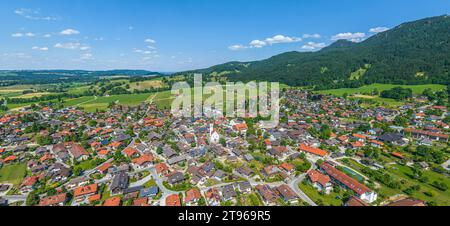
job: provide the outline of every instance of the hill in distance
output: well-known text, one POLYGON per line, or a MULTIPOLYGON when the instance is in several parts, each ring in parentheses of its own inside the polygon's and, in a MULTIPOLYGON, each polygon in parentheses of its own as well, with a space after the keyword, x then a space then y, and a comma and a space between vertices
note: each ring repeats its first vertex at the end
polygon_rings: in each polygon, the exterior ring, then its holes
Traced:
POLYGON ((134 77, 138 76, 142 77, 151 76, 162 76, 162 73, 143 70, 119 70, 97 71, 73 70, 4 70, 0 72, 0 86, 3 86, 19 84, 44 84, 59 83, 82 82, 89 82, 97 80, 101 78, 113 78, 117 76, 134 77))
POLYGON ((375 35, 361 42, 356 43, 341 39, 317 52, 289 52, 274 56, 266 60, 249 62, 231 62, 204 69, 182 72, 181 74, 201 73, 211 77, 224 76, 231 81, 268 81, 284 83, 293 86, 313 86, 317 89, 325 89, 349 87, 358 87, 364 85, 376 83, 410 84, 410 85, 431 83, 440 84, 448 84, 450 80, 450 16, 445 15, 406 23, 400 25, 390 30, 375 35))

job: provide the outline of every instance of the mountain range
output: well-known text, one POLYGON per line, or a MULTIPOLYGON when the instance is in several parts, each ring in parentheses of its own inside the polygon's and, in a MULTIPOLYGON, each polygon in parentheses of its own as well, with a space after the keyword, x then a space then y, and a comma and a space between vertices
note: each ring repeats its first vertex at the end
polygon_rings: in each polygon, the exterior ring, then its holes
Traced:
POLYGON ((267 81, 278 82, 294 86, 313 86, 317 89, 323 89, 349 87, 358 87, 366 84, 379 83, 410 84, 424 84, 429 83, 448 84, 450 80, 450 16, 444 15, 401 24, 387 31, 376 34, 361 42, 357 43, 341 39, 317 52, 287 52, 261 61, 245 62, 231 62, 204 69, 181 72, 181 74, 201 73, 210 78, 225 77, 230 81, 267 81))

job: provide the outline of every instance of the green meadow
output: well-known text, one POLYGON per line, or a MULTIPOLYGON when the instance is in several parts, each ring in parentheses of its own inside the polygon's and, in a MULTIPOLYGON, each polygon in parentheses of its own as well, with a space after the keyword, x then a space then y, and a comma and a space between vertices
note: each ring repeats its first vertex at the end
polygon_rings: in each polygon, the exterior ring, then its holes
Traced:
POLYGON ((346 94, 350 95, 355 94, 369 93, 376 89, 380 92, 391 89, 395 87, 409 88, 412 89, 413 93, 417 95, 422 94, 424 90, 428 89, 428 88, 434 91, 438 91, 447 88, 443 85, 432 84, 420 85, 405 85, 383 84, 373 84, 371 85, 364 86, 357 88, 348 88, 338 89, 326 90, 316 91, 316 93, 323 94, 329 94, 337 96, 342 96, 346 94))

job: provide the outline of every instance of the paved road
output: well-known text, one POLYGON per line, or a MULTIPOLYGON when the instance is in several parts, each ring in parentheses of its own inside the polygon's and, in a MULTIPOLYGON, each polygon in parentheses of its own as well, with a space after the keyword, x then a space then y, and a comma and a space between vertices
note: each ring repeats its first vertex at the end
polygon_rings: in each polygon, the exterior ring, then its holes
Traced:
MULTIPOLYGON (((306 174, 302 174, 292 179, 288 184, 288 185, 298 196, 300 198, 312 206, 318 206, 298 187, 298 185, 306 176, 306 174)), ((275 182, 269 183, 261 181, 261 182, 254 181, 252 178, 249 178, 237 172, 234 172, 234 174, 247 179, 253 187, 260 184, 263 184, 271 186, 271 187, 278 186, 285 184, 284 182, 275 182)), ((226 185, 227 184, 223 184, 219 186, 226 185)), ((312 168, 315 166, 313 163, 312 168)))
POLYGON ((8 185, 9 187, 7 190, 1 193, 0 192, 0 196, 6 195, 13 187, 13 184, 7 183, 0 183, 0 185, 8 185))
POLYGON ((9 201, 8 202, 8 203, 12 203, 20 201, 24 201, 25 203, 27 196, 28 195, 12 195, 8 196, 3 196, 1 197, 9 201))
POLYGON ((307 174, 302 174, 293 180, 288 184, 296 193, 302 200, 306 202, 310 205, 313 206, 317 206, 317 204, 311 199, 299 188, 298 184, 302 182, 305 179, 306 175, 307 174))
POLYGON ((157 174, 156 170, 154 167, 150 169, 151 174, 155 181, 155 182, 159 188, 162 193, 162 196, 160 200, 160 204, 161 206, 165 206, 165 201, 167 196, 174 194, 178 194, 178 192, 173 191, 169 190, 165 187, 157 174))
POLYGON ((450 167, 450 158, 449 160, 442 164, 442 167, 445 169, 449 169, 450 167))

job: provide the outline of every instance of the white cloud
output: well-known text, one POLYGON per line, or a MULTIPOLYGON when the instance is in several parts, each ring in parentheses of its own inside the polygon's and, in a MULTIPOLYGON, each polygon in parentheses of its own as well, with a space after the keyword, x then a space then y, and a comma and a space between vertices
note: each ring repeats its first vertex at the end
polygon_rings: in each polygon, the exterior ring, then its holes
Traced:
POLYGON ((52 36, 51 34, 46 34, 42 37, 47 38, 53 37, 52 36))
POLYGON ((3 56, 10 57, 18 58, 23 59, 28 59, 33 57, 25 53, 20 53, 20 52, 18 53, 4 53, 3 56))
POLYGON ((348 32, 346 33, 341 33, 336 35, 332 37, 332 41, 333 39, 334 41, 343 39, 348 40, 354 42, 359 42, 363 40, 366 36, 366 34, 361 32, 353 33, 348 32))
POLYGON ((14 38, 28 37, 32 37, 37 36, 33 33, 29 32, 27 33, 15 33, 10 36, 14 38))
POLYGON ((15 10, 14 13, 27 19, 34 20, 39 20, 54 21, 59 19, 57 17, 49 16, 42 16, 39 9, 31 9, 21 8, 15 10))
POLYGON ((290 37, 282 35, 276 35, 276 36, 269 38, 268 38, 264 41, 269 44, 285 43, 289 43, 298 42, 302 41, 302 38, 294 37, 290 37))
POLYGON ((25 35, 21 33, 15 33, 10 36, 15 37, 22 37, 25 35))
POLYGON ((93 55, 90 53, 83 53, 85 54, 81 54, 80 59, 83 60, 89 60, 93 59, 93 55))
POLYGON ((236 44, 238 45, 233 45, 228 47, 228 49, 235 51, 242 50, 247 48, 249 48, 240 44, 236 44))
POLYGON ((267 43, 263 41, 257 40, 252 40, 254 41, 250 42, 250 47, 253 48, 261 48, 267 45, 267 43))
POLYGON ((48 51, 50 49, 47 47, 41 47, 36 46, 32 47, 32 50, 44 51, 48 51))
POLYGON ((69 42, 67 43, 58 43, 53 46, 56 48, 58 48, 70 50, 80 50, 85 51, 90 49, 90 46, 83 44, 82 44, 78 42, 69 42))
POLYGON ((257 39, 250 42, 248 46, 240 45, 242 44, 233 45, 228 47, 229 49, 234 51, 241 50, 249 48, 262 48, 268 45, 270 45, 282 43, 291 43, 298 42, 302 41, 302 38, 285 36, 283 35, 275 35, 275 36, 268 38, 264 40, 259 40, 257 39))
POLYGON ((135 53, 139 53, 144 55, 157 54, 158 52, 159 51, 152 50, 148 50, 134 49, 133 52, 135 53))
POLYGON ((327 45, 324 43, 318 43, 312 42, 308 42, 308 43, 302 46, 301 48, 304 50, 315 50, 320 49, 325 47, 327 45))
POLYGON ((15 33, 10 36, 17 38, 22 37, 33 37, 37 36, 33 33, 29 32, 27 33, 15 33))
POLYGON ((76 35, 80 33, 78 30, 72 29, 66 29, 62 31, 59 33, 62 35, 76 35))
POLYGON ((321 38, 321 35, 319 34, 304 34, 303 37, 304 39, 313 38, 321 38))
POLYGON ((154 40, 149 38, 149 39, 144 40, 144 42, 155 44, 157 42, 154 40))
POLYGON ((371 28, 369 31, 369 32, 374 33, 378 33, 383 32, 389 30, 389 28, 385 27, 378 27, 374 28, 371 28))
POLYGON ((81 45, 80 50, 84 51, 89 50, 92 48, 89 46, 82 46, 81 45))

